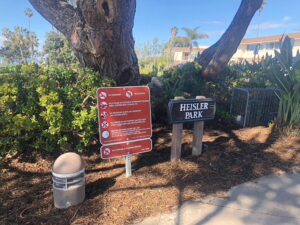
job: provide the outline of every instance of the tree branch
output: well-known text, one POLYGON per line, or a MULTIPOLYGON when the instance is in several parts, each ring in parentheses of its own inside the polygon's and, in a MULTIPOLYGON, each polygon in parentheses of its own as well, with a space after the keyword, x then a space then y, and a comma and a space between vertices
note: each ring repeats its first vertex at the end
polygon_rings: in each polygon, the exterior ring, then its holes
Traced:
POLYGON ((242 1, 236 14, 229 27, 218 41, 213 45, 209 48, 204 51, 197 60, 201 64, 203 68, 203 75, 207 77, 212 77, 222 71, 236 51, 247 30, 248 27, 253 17, 257 10, 262 6, 263 0, 242 0, 242 1))
POLYGON ((29 1, 34 8, 59 31, 69 38, 70 38, 73 29, 73 25, 76 20, 76 16, 77 17, 75 8, 70 4, 69 4, 67 0, 29 0, 29 1))

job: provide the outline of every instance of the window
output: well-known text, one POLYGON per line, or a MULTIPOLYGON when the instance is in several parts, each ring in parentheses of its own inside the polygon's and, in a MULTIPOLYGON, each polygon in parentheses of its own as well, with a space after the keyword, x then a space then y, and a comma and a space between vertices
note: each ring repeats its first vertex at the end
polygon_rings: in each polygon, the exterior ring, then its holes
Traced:
POLYGON ((255 53, 253 54, 258 54, 259 49, 261 48, 260 44, 250 44, 252 45, 248 45, 247 48, 248 51, 252 51, 255 53))
POLYGON ((183 60, 188 60, 189 58, 189 53, 188 52, 184 52, 183 55, 183 60))
POLYGON ((252 45, 247 45, 247 50, 250 51, 257 51, 260 47, 260 45, 258 44, 250 44, 252 45))
POLYGON ((265 48, 266 50, 270 50, 274 49, 274 42, 269 42, 271 43, 267 43, 265 44, 265 48))

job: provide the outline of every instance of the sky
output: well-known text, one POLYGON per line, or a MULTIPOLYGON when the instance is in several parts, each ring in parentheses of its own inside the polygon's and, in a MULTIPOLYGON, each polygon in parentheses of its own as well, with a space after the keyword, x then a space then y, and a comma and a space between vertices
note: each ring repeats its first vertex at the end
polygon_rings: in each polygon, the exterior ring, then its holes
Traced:
MULTIPOLYGON (((163 43, 167 42, 170 38, 171 32, 171 28, 175 26, 179 28, 179 36, 185 35, 181 30, 182 27, 194 28, 198 26, 200 31, 209 35, 209 39, 199 40, 199 45, 210 45, 217 41, 229 25, 237 10, 240 4, 241 0, 211 0, 207 1, 199 0, 137 0, 137 6, 133 33, 135 40, 137 46, 141 46, 145 43, 150 42, 156 37, 163 43)), ((300 33, 300 0, 268 0, 264 8, 260 13, 257 12, 250 25, 245 36, 246 38, 267 36, 272 35, 280 35, 284 33, 300 33)), ((45 40, 45 34, 54 28, 37 12, 33 8, 27 0, 7 0, 0 3, 0 47, 3 40, 1 33, 4 27, 12 29, 16 26, 22 26, 28 29, 28 19, 23 11, 27 8, 33 9, 34 15, 31 20, 31 30, 37 34, 41 48, 45 40)))

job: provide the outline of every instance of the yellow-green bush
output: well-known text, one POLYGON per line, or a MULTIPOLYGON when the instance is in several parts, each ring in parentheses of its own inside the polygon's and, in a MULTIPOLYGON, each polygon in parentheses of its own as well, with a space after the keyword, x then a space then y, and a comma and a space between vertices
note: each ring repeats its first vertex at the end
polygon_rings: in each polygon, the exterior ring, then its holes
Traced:
POLYGON ((54 151, 64 151, 73 150, 82 151, 96 139, 98 130, 97 124, 96 101, 95 96, 97 88, 107 86, 114 86, 114 81, 102 77, 97 73, 90 70, 82 70, 74 71, 55 67, 49 68, 40 67, 34 64, 30 65, 0 68, 0 157, 12 151, 31 151, 35 150, 52 152, 54 151))

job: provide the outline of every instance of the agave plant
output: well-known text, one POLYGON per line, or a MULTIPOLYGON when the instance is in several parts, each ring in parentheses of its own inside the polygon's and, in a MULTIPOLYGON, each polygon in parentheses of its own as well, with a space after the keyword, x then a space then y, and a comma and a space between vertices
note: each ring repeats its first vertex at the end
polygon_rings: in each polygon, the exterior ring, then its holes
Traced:
POLYGON ((282 40, 280 50, 279 52, 275 50, 275 59, 271 68, 273 76, 275 82, 282 92, 282 96, 277 96, 280 98, 280 102, 277 120, 280 126, 287 126, 292 128, 300 125, 300 81, 299 77, 300 67, 300 61, 296 61, 293 57, 291 39, 286 35, 282 40))

